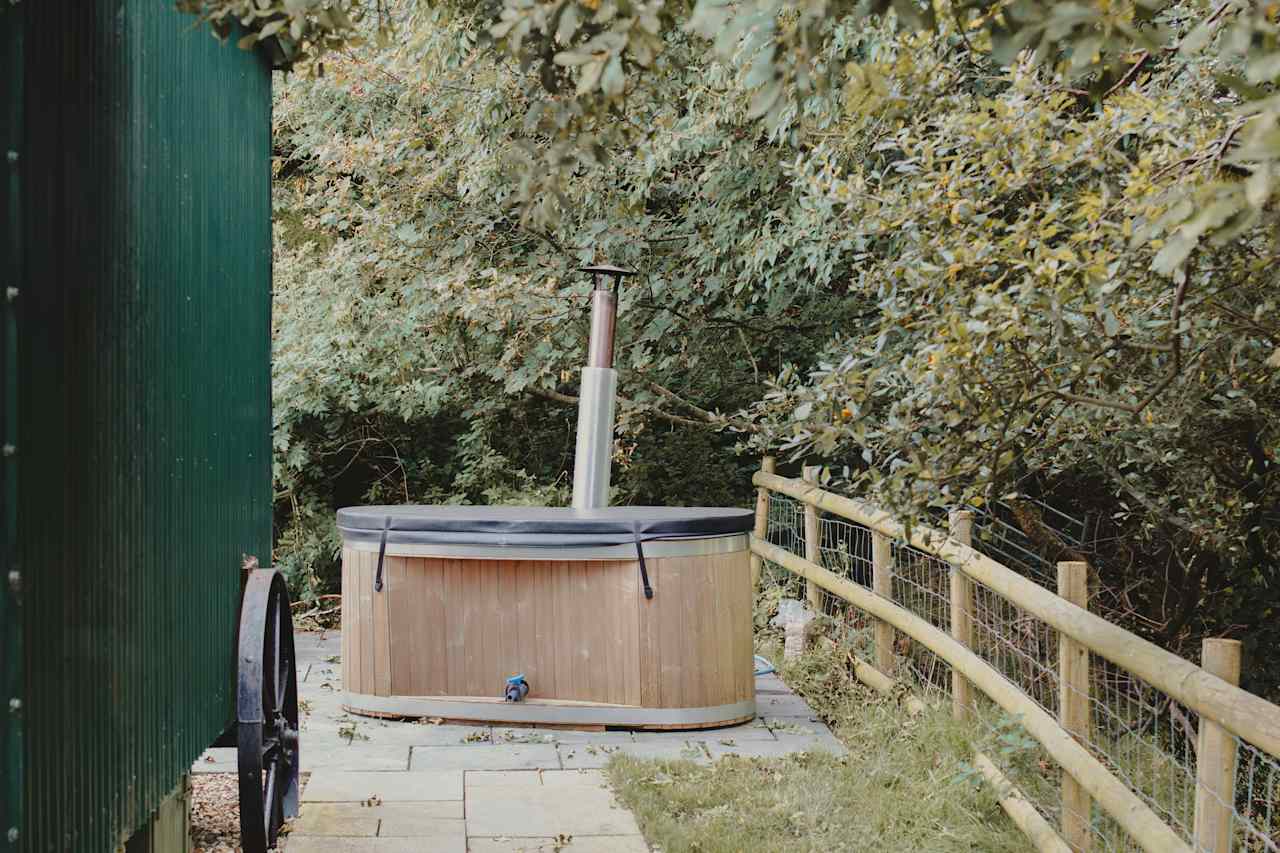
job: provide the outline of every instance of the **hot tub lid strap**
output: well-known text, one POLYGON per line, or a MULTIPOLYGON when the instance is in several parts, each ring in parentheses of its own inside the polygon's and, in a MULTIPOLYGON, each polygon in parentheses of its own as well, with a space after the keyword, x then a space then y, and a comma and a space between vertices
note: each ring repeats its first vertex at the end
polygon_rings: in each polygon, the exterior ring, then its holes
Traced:
POLYGON ((639 525, 634 525, 633 528, 640 575, 643 587, 644 594, 646 599, 652 599, 654 594, 651 586, 644 555, 643 548, 643 539, 639 525))
POLYGON ((383 568, 388 532, 391 522, 391 515, 386 516, 382 530, 378 555, 374 587, 376 592, 381 592, 383 588, 383 568))

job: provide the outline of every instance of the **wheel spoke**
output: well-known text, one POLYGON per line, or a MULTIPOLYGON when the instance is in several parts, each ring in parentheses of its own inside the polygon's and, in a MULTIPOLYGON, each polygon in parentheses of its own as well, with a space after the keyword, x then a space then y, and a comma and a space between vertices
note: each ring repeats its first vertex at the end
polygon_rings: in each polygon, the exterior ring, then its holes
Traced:
POLYGON ((264 786, 263 805, 264 827, 269 847, 273 845, 279 826, 277 822, 279 781, 278 763, 273 761, 266 765, 266 782, 264 786))
POLYGON ((267 844, 263 835, 265 824, 263 809, 263 744, 261 727, 255 724, 241 724, 238 739, 239 796, 242 846, 246 853, 265 853, 267 844))
POLYGON ((274 846, 278 837, 279 831, 284 822, 283 796, 281 794, 274 802, 271 808, 270 815, 270 822, 267 830, 268 834, 269 844, 274 846))
POLYGON ((287 612, 277 597, 275 611, 276 622, 275 629, 276 645, 275 696, 276 711, 281 710, 284 706, 286 699, 288 672, 294 665, 291 655, 282 654, 286 648, 285 637, 286 631, 284 621, 287 612))
POLYGON ((279 705, 276 687, 276 672, 278 667, 276 615, 273 611, 273 606, 276 602, 276 596, 269 595, 265 614, 264 637, 263 682, 264 680, 263 703, 264 720, 272 720, 279 705))

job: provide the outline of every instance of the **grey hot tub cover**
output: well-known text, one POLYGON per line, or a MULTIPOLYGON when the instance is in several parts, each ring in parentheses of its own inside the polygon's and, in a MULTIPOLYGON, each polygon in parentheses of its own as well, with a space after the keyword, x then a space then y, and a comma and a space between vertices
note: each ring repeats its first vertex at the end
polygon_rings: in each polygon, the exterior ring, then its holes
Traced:
POLYGON ((379 542, 379 556, 374 589, 382 590, 382 567, 386 544, 444 544, 514 546, 585 547, 635 543, 646 598, 653 598, 641 543, 661 539, 707 538, 745 533, 752 529, 754 518, 752 511, 735 508, 616 507, 587 510, 547 507, 398 505, 341 508, 336 516, 340 533, 347 542, 379 542))
POLYGON ((753 511, 736 508, 622 507, 582 510, 568 508, 501 506, 443 506, 403 505, 349 507, 338 510, 337 523, 345 542, 380 541, 385 530, 388 544, 454 544, 527 546, 605 546, 660 539, 704 538, 745 533, 753 529, 753 511))

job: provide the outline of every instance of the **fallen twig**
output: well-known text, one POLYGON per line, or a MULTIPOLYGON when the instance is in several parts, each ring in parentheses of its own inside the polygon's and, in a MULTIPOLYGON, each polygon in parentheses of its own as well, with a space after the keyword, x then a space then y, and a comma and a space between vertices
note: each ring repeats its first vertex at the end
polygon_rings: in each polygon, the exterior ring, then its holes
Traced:
POLYGON ((296 608, 303 605, 312 604, 326 600, 341 599, 341 594, 325 594, 308 601, 299 600, 292 603, 292 607, 296 608))
POLYGON ((327 610, 314 609, 298 615, 294 618, 300 619, 313 618, 317 619, 337 613, 341 611, 341 605, 327 610))

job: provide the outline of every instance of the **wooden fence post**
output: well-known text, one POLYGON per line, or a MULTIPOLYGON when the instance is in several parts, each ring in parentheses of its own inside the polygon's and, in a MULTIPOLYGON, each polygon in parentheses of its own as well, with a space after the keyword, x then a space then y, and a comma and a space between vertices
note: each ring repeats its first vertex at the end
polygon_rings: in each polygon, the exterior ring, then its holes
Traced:
MULTIPOLYGON (((974 586, 972 580, 957 568, 953 567, 950 573, 950 617, 952 637, 967 648, 973 648, 973 615, 975 603, 974 586)), ((956 720, 966 720, 974 706, 973 688, 970 682, 953 669, 952 674, 953 715, 956 720)), ((966 546, 971 545, 973 513, 968 511, 952 511, 949 516, 949 537, 966 546)))
MULTIPOLYGON (((1090 667, 1090 653, 1088 647, 1059 632, 1060 722, 1065 730, 1084 745, 1089 743, 1091 730, 1090 667)), ((1091 819, 1092 800, 1089 794, 1070 774, 1062 773, 1062 837, 1075 852, 1086 853, 1091 849, 1092 838, 1091 819)), ((1084 562, 1059 562, 1058 567, 1058 593, 1060 597, 1088 610, 1088 564, 1084 562)))
MULTIPOLYGON (((753 532, 756 538, 762 540, 767 536, 768 528, 769 493, 768 488, 758 487, 754 528, 753 532)), ((762 558, 752 552, 750 559, 752 586, 753 590, 758 590, 763 563, 762 558)), ((776 462, 775 457, 766 455, 762 458, 761 471, 768 474, 773 474, 776 469, 776 462)))
MULTIPOLYGON (((821 529, 817 507, 806 503, 804 509, 804 529, 806 552, 806 559, 815 565, 822 566, 821 549, 821 529)), ((806 581, 806 596, 809 608, 816 614, 822 612, 822 589, 812 581, 806 581)), ((805 482, 817 486, 820 466, 804 466, 802 477, 805 482)))
MULTIPOLYGON (((1234 737, 1219 725, 1201 715, 1197 754, 1197 790, 1194 820, 1194 831, 1197 853, 1230 853, 1232 842, 1232 819, 1234 805, 1237 747, 1234 737)), ((1239 641, 1223 639, 1204 639, 1202 643, 1202 669, 1234 685, 1238 685, 1241 669, 1241 645, 1239 641)))
MULTIPOLYGON (((872 538, 872 586, 875 593, 888 600, 893 601, 892 581, 893 567, 892 547, 890 539, 882 533, 873 530, 871 534, 872 538)), ((893 626, 877 618, 874 623, 874 638, 876 667, 885 675, 893 675, 895 667, 894 643, 895 639, 893 626)))

